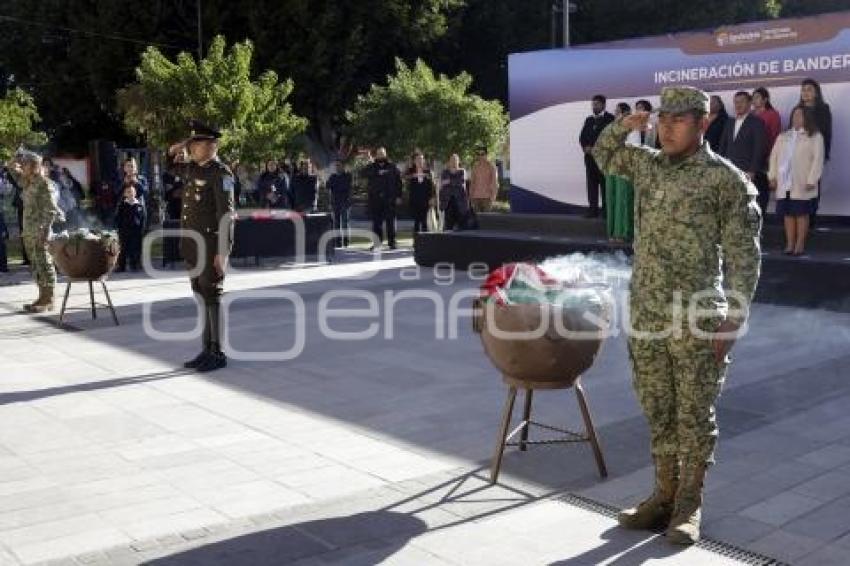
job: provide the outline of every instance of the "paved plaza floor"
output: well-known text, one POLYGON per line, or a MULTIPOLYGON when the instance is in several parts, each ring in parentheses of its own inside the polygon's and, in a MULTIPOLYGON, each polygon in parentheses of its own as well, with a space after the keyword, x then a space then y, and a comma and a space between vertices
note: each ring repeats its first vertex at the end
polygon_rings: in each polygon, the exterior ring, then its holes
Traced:
MULTIPOLYGON (((847 564, 850 546, 850 314, 757 304, 748 335, 738 344, 719 408, 721 432, 717 464, 708 474, 704 521, 706 543, 689 549, 671 548, 660 535, 617 529, 612 511, 637 502, 652 487, 647 428, 632 390, 624 339, 612 337, 583 381, 611 475, 600 480, 588 445, 544 446, 507 453, 499 485, 490 486, 487 474, 507 387, 485 357, 467 318, 442 317, 452 296, 479 284, 462 273, 455 278, 416 268, 408 252, 386 254, 378 263, 355 251, 338 264, 301 267, 268 265, 230 275, 230 347, 245 354, 304 349, 294 360, 233 360, 228 368, 205 376, 177 368, 197 351, 197 342, 164 334, 191 331, 196 313, 185 278, 175 270, 156 280, 140 274, 118 274, 108 282, 121 324, 115 327, 104 310, 94 321, 86 310, 71 312, 63 329, 53 316, 28 317, 17 311, 35 292, 22 274, 7 276, 0 290, 0 566, 47 562, 59 564, 296 564, 523 565, 738 564, 737 548, 755 553, 750 563, 847 564), (321 318, 323 307, 358 310, 362 317, 321 318), (325 326, 337 332, 363 331, 360 341, 331 339, 325 326)), ((583 423, 570 390, 539 393, 534 403, 536 419, 580 430, 583 423)), ((86 307, 88 288, 76 283, 69 303, 86 307)))

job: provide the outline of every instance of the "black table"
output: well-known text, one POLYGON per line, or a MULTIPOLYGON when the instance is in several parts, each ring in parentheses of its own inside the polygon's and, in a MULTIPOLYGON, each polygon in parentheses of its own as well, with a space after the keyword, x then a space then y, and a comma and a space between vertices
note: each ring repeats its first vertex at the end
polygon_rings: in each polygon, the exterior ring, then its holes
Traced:
MULTIPOLYGON (((236 219, 234 231, 234 243, 230 258, 248 258, 253 257, 258 265, 263 257, 297 257, 299 252, 296 248, 296 220, 290 217, 246 217, 236 219)), ((332 215, 326 213, 316 213, 303 216, 303 256, 323 256, 332 260, 334 252, 334 237, 325 237, 322 244, 322 236, 333 229, 332 215)), ((171 236, 163 238, 163 265, 180 261, 179 244, 180 237, 171 236)), ((163 224, 163 229, 179 229, 180 223, 176 220, 166 220, 163 224)))

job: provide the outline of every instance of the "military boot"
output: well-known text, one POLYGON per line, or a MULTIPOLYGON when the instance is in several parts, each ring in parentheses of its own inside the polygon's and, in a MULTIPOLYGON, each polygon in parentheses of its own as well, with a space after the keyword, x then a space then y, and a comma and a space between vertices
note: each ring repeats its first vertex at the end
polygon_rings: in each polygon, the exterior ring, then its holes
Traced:
POLYGON ((53 287, 39 286, 39 295, 36 301, 24 307, 27 312, 34 313, 41 313, 53 310, 54 291, 53 287))
POLYGON ((622 511, 618 516, 620 526, 630 529, 653 529, 666 527, 673 513, 674 502, 678 485, 678 478, 679 470, 678 461, 675 456, 660 456, 655 458, 656 482, 653 494, 636 507, 622 511))
POLYGON ((191 360, 184 362, 183 367, 187 369, 194 369, 200 366, 206 359, 210 354, 209 350, 203 349, 197 356, 191 360))
POLYGON ((210 341, 209 352, 205 359, 195 368, 197 372, 205 373, 226 367, 227 365, 227 359, 221 348, 221 323, 220 306, 217 304, 211 304, 206 306, 206 312, 208 324, 210 341))
POLYGON ((22 309, 26 312, 34 312, 34 308, 43 300, 43 291, 42 286, 38 288, 39 293, 37 298, 31 303, 25 304, 22 309))
POLYGON ((197 366, 196 371, 201 373, 205 373, 221 369, 227 366, 227 358, 218 345, 214 344, 213 349, 203 361, 197 366))
POLYGON ((696 543, 700 536, 702 496, 703 485, 706 469, 704 464, 692 465, 682 468, 679 486, 676 494, 674 510, 666 535, 669 541, 674 544, 689 545, 696 543))
POLYGON ((199 311, 203 321, 203 330, 202 339, 203 349, 194 359, 184 362, 183 367, 189 369, 195 369, 206 363, 207 358, 211 355, 212 339, 211 323, 207 306, 203 302, 199 302, 199 311))

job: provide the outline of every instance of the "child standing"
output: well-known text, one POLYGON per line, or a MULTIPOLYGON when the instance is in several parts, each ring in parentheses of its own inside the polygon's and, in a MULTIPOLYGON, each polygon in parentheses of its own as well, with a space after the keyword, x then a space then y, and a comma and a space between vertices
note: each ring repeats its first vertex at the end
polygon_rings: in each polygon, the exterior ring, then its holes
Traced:
POLYGON ((123 190, 123 197, 116 212, 115 225, 119 233, 120 251, 116 270, 122 272, 126 270, 126 265, 129 260, 131 270, 137 271, 140 267, 141 249, 146 214, 144 205, 136 197, 136 187, 131 183, 125 183, 123 190))

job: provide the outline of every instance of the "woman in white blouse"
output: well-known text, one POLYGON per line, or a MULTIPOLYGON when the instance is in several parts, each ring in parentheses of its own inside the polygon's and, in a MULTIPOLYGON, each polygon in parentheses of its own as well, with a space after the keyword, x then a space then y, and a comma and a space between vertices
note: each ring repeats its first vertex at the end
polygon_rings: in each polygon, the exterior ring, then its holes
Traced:
POLYGON ((798 105, 792 112, 789 129, 779 136, 771 152, 768 176, 771 188, 775 192, 777 201, 776 214, 783 217, 786 236, 785 254, 798 256, 803 254, 809 227, 809 220, 817 194, 817 187, 823 171, 824 157, 824 141, 822 135, 818 132, 815 117, 811 109, 798 105))

